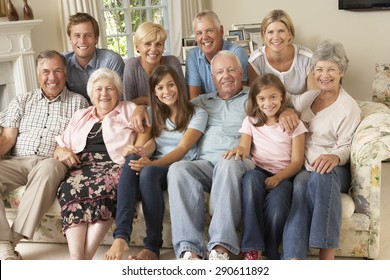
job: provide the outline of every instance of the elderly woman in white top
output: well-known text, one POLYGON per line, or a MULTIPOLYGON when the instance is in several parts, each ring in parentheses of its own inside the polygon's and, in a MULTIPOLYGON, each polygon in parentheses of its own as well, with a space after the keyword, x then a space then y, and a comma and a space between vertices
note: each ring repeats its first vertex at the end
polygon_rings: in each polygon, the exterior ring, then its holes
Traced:
POLYGON ((348 61, 343 46, 339 43, 325 41, 319 45, 312 58, 312 72, 319 89, 307 92, 301 95, 291 95, 290 98, 296 110, 301 111, 301 119, 306 125, 309 131, 306 138, 305 159, 304 169, 295 178, 291 209, 284 228, 283 241, 284 259, 301 259, 306 257, 309 246, 321 249, 319 259, 334 259, 334 248, 338 248, 341 222, 341 197, 340 192, 347 192, 350 185, 350 175, 349 162, 351 140, 355 130, 361 119, 361 112, 356 101, 340 86, 348 65, 348 61))

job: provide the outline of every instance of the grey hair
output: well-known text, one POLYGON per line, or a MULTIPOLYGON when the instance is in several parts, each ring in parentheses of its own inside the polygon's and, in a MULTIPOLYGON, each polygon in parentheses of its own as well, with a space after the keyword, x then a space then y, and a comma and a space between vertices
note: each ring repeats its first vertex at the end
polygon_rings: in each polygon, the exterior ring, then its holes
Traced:
POLYGON ((88 95, 92 101, 93 91, 93 86, 95 82, 103 78, 107 78, 113 81, 114 84, 117 89, 118 96, 119 98, 122 96, 123 90, 122 82, 120 77, 117 72, 114 71, 108 68, 103 67, 103 68, 98 69, 92 73, 88 80, 87 87, 87 91, 88 95))
POLYGON ((196 24, 204 18, 206 18, 212 20, 215 26, 219 29, 222 27, 221 23, 216 13, 212 11, 208 10, 206 10, 201 12, 196 15, 193 21, 193 27, 194 31, 195 29, 196 24))
POLYGON ((210 63, 211 67, 211 72, 213 72, 213 62, 217 57, 221 56, 225 56, 233 58, 236 62, 240 70, 243 71, 242 67, 241 62, 237 56, 232 51, 226 50, 221 50, 213 57, 210 63))
POLYGON ((349 61, 346 55, 345 49, 341 43, 332 41, 331 40, 327 40, 320 43, 317 48, 312 57, 311 66, 311 71, 313 71, 316 64, 320 61, 331 61, 337 64, 342 73, 345 73, 348 67, 348 63, 349 61))
POLYGON ((61 61, 65 72, 66 72, 66 63, 67 65, 66 58, 62 54, 55 50, 45 50, 41 52, 37 55, 36 62, 37 72, 39 72, 40 64, 41 61, 47 59, 52 59, 56 57, 59 57, 61 61))

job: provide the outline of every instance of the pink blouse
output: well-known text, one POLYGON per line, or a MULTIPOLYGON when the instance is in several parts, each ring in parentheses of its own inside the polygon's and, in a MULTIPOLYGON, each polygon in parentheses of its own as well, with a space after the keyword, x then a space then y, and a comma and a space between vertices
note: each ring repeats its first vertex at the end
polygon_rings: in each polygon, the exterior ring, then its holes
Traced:
MULTIPOLYGON (((102 122, 102 127, 103 139, 110 157, 115 163, 124 164, 124 159, 122 156, 122 151, 126 145, 134 143, 136 138, 136 133, 132 127, 130 118, 132 113, 136 107, 134 103, 127 101, 120 101, 118 105, 108 114, 104 118, 102 122)), ((56 140, 59 146, 70 148, 75 154, 83 151, 86 145, 87 136, 95 123, 100 122, 96 114, 96 106, 90 106, 90 107, 76 111, 72 117, 65 131, 60 135, 56 136, 56 140)))

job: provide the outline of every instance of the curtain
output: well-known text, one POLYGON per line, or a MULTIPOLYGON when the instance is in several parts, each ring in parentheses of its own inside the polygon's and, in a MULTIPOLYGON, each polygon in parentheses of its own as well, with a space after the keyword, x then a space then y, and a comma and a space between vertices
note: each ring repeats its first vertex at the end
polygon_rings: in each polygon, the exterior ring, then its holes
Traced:
POLYGON ((169 11, 170 19, 169 17, 170 27, 170 36, 171 54, 177 56, 181 56, 182 46, 182 39, 188 36, 193 30, 193 24, 192 26, 193 19, 202 9, 202 0, 168 0, 169 4, 169 11))
MULTIPOLYGON (((67 27, 69 16, 74 14, 78 12, 84 12, 89 14, 95 18, 98 22, 102 22, 100 12, 100 1, 92 0, 61 0, 59 6, 60 4, 59 10, 60 9, 62 31, 63 43, 63 50, 68 51, 72 50, 68 37, 67 32, 67 27)), ((99 41, 97 47, 101 48, 105 46, 103 38, 105 33, 103 29, 101 24, 100 26, 100 34, 99 41)))

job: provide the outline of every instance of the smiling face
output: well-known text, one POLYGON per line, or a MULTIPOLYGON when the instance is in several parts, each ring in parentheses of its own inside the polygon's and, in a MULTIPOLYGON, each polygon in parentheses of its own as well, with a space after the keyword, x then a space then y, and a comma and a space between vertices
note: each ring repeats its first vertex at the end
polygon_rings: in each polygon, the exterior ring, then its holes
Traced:
POLYGON ((55 56, 51 58, 45 58, 38 62, 37 69, 37 76, 39 84, 42 90, 46 97, 50 100, 54 99, 64 90, 66 81, 66 70, 65 66, 63 62, 59 56, 55 56))
POLYGON ((318 61, 313 69, 314 73, 314 78, 317 84, 321 91, 325 92, 329 92, 333 91, 338 92, 341 85, 341 80, 344 74, 340 69, 337 63, 330 61, 318 61))
POLYGON ((98 40, 98 36, 95 35, 92 23, 90 22, 81 22, 83 23, 76 24, 71 27, 69 39, 78 61, 82 67, 85 67, 94 54, 98 40))
POLYGON ((143 42, 139 43, 136 47, 139 52, 141 59, 142 62, 148 64, 153 67, 159 65, 163 54, 164 48, 164 42, 160 41, 146 41, 148 42, 143 42))
POLYGON ((93 83, 92 96, 91 101, 94 106, 96 106, 97 112, 99 119, 102 119, 117 106, 119 99, 118 89, 116 87, 112 79, 108 78, 101 78, 97 80, 93 83))
POLYGON ((177 86, 174 80, 170 74, 166 74, 161 80, 155 87, 155 94, 159 101, 165 104, 169 107, 172 108, 176 107, 176 103, 178 98, 179 91, 177 86))
POLYGON ((211 19, 205 17, 198 20, 194 26, 195 39, 198 47, 202 50, 206 57, 210 61, 214 57, 216 53, 222 49, 223 41, 223 27, 218 28, 211 19))
POLYGON ((276 115, 280 109, 282 105, 283 96, 282 94, 276 87, 272 86, 268 86, 264 88, 257 94, 256 98, 256 102, 260 111, 262 111, 267 117, 267 121, 276 121, 276 115))
POLYGON ((269 47, 272 51, 277 52, 278 52, 285 49, 289 46, 292 39, 292 35, 285 24, 283 22, 279 21, 275 21, 275 22, 270 23, 267 27, 263 35, 264 41, 264 42, 268 48, 269 47))
POLYGON ((224 55, 219 55, 213 60, 212 67, 212 75, 213 81, 215 85, 219 96, 223 99, 227 99, 239 93, 242 88, 242 71, 240 67, 241 66, 237 64, 237 60, 230 56, 224 55))

